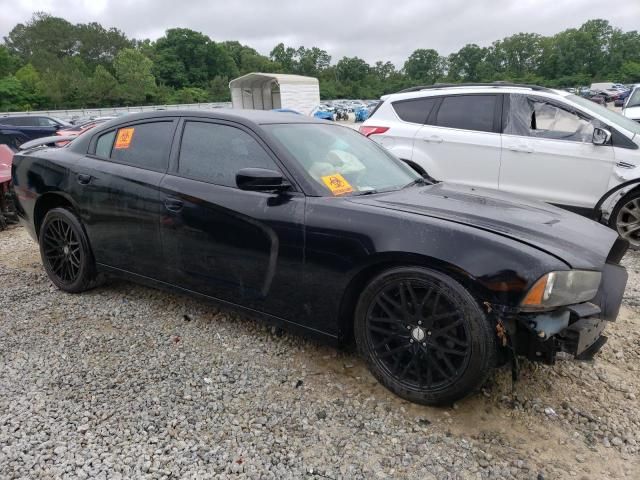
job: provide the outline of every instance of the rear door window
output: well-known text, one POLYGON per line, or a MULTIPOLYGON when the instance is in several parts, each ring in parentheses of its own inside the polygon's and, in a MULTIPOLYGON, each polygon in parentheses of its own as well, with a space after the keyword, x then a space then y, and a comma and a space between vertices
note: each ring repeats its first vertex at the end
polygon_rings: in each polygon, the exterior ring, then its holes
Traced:
POLYGON ((111 131, 100 136, 97 141, 95 154, 100 157, 106 158, 110 158, 114 139, 115 141, 116 131, 111 131))
POLYGON ((426 121, 433 108, 438 102, 439 98, 435 97, 429 97, 427 98, 420 98, 408 100, 397 101, 392 104, 394 109, 400 118, 404 121, 412 123, 424 124, 426 121))
POLYGON ((497 95, 455 95, 445 97, 438 111, 436 119, 436 125, 444 127, 477 131, 490 132, 494 132, 494 122, 497 98, 497 95))
MULTIPOLYGON (((160 121, 131 125, 122 127, 115 131, 115 142, 111 139, 112 145, 110 157, 114 161, 150 170, 161 171, 166 171, 168 164, 169 152, 173 138, 174 126, 174 121, 160 121)), ((96 144, 96 156, 99 148, 103 154, 109 148, 110 140, 109 134, 106 134, 97 141, 101 145, 96 144)))
POLYGON ((278 167, 261 145, 248 133, 241 129, 231 126, 206 122, 188 121, 185 125, 181 143, 179 159, 178 173, 184 176, 229 187, 236 187, 236 174, 240 169, 255 167, 279 171, 278 167))

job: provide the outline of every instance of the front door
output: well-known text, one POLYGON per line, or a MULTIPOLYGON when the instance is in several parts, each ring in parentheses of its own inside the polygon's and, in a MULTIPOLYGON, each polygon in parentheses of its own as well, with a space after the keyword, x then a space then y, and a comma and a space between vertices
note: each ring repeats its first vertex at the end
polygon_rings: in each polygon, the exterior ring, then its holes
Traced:
POLYGON ((303 228, 305 197, 297 192, 282 193, 250 192, 237 189, 235 176, 239 169, 253 167, 281 170, 275 159, 256 135, 248 129, 232 123, 218 123, 194 119, 183 122, 179 153, 175 156, 171 171, 161 182, 165 210, 161 222, 162 236, 167 264, 170 268, 171 282, 183 288, 281 317, 294 318, 300 314, 296 296, 301 290, 304 232, 303 228))
POLYGON ((549 99, 532 95, 512 94, 503 134, 503 150, 499 189, 560 205, 581 208, 592 208, 607 190, 615 160, 613 147, 609 145, 598 146, 592 143, 593 125, 590 118, 582 113, 549 99))

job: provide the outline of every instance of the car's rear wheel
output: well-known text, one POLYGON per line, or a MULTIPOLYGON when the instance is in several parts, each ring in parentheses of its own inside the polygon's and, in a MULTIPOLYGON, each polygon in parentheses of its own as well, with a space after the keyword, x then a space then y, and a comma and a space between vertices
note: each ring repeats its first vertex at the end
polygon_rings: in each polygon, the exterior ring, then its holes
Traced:
POLYGON ((40 229, 39 236, 40 251, 44 267, 50 279, 58 288, 71 293, 76 293, 86 290, 91 287, 95 276, 95 267, 88 240, 78 219, 72 212, 64 208, 55 208, 47 212, 40 229))
POLYGON ((496 365, 497 346, 494 333, 489 322, 469 292, 453 279, 439 272, 424 268, 404 267, 388 270, 371 281, 360 297, 355 313, 355 335, 358 348, 373 375, 386 387, 404 399, 423 404, 443 404, 450 403, 472 392, 484 383, 496 365))
POLYGON ((621 237, 627 240, 632 248, 636 249, 640 249, 640 192, 632 192, 621 199, 613 210, 609 221, 611 228, 615 229, 621 237))

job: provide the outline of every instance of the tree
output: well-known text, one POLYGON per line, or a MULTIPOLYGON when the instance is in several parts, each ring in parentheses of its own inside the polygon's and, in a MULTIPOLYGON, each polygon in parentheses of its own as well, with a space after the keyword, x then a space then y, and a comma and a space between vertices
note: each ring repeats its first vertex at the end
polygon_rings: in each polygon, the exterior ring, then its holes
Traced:
POLYGON ((206 88, 210 78, 217 76, 237 76, 238 68, 228 50, 221 44, 217 44, 204 34, 184 28, 167 29, 165 36, 157 40, 154 47, 155 53, 155 60, 154 71, 159 81, 175 88, 194 87, 206 88))
POLYGON ((152 96, 156 87, 155 80, 152 72, 153 62, 138 51, 130 48, 125 48, 119 52, 114 60, 114 66, 119 85, 120 98, 128 105, 133 104, 142 103, 152 96))
POLYGON ((340 81, 353 82, 359 82, 365 79, 369 72, 369 65, 363 60, 357 57, 344 57, 336 64, 336 75, 340 81))
POLYGON ((0 45, 0 78, 4 77, 13 73, 17 68, 19 61, 16 57, 14 57, 4 45, 0 45))
POLYGON ((86 24, 77 24, 75 30, 75 37, 78 41, 77 49, 79 55, 88 66, 92 68, 101 65, 106 68, 110 67, 115 57, 120 50, 124 48, 132 48, 132 42, 128 40, 124 33, 115 28, 106 29, 98 23, 95 22, 86 24))
POLYGON ((19 24, 15 26, 4 40, 9 51, 17 56, 25 63, 32 63, 36 68, 41 69, 45 67, 54 60, 71 56, 77 53, 77 39, 75 35, 75 27, 69 22, 61 18, 55 17, 43 12, 38 12, 25 24, 19 24))
POLYGON ((15 76, 10 75, 0 79, 0 110, 4 111, 27 110, 29 109, 27 95, 22 84, 15 76))
POLYGON ((102 65, 98 65, 95 70, 89 84, 89 88, 87 98, 88 104, 91 106, 97 107, 105 105, 111 105, 117 98, 117 94, 118 82, 114 76, 104 67, 102 65))
POLYGON ((431 49, 418 49, 413 52, 404 64, 404 70, 408 77, 412 80, 427 84, 433 84, 443 76, 445 64, 443 60, 435 50, 431 49))
POLYGON ((453 81, 472 82, 477 82, 491 75, 491 69, 485 61, 488 51, 487 49, 482 48, 475 44, 467 44, 457 52, 450 55, 448 59, 448 73, 449 79, 453 81))
POLYGON ((371 68, 372 72, 380 82, 387 80, 396 74, 396 69, 394 65, 390 62, 377 61, 374 67, 371 68))
POLYGON ((301 45, 296 52, 297 62, 297 66, 295 69, 296 73, 309 76, 317 76, 321 70, 325 69, 329 66, 331 58, 329 54, 324 50, 314 47, 307 49, 301 45))
POLYGON ((282 42, 274 47, 270 53, 270 59, 274 62, 278 63, 282 71, 286 73, 293 73, 296 69, 296 62, 295 58, 296 54, 296 49, 289 47, 285 47, 282 42))

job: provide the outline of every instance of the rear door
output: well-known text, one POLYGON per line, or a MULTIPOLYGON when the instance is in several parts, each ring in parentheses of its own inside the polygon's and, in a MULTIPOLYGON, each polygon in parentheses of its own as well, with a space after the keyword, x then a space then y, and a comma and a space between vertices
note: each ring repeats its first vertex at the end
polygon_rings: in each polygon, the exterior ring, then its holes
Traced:
POLYGON ((118 269, 161 280, 166 280, 166 270, 162 255, 159 224, 164 207, 160 197, 159 184, 167 169, 171 145, 177 122, 172 118, 161 118, 122 125, 93 138, 88 153, 76 166, 75 178, 73 182, 73 195, 80 207, 80 212, 97 262, 118 269))
POLYGON ((503 94, 460 94, 441 97, 439 103, 430 114, 425 125, 415 135, 413 161, 421 165, 428 165, 427 172, 434 179, 497 189, 500 170, 501 152, 500 124, 503 94))
POLYGON ((508 112, 505 116, 505 128, 503 138, 503 153, 499 189, 524 195, 555 204, 580 208, 592 208, 607 190, 615 161, 614 150, 611 145, 596 146, 592 143, 593 125, 590 118, 585 113, 551 99, 534 95, 510 94, 508 112))
POLYGON ((165 256, 169 265, 171 283, 193 291, 282 317, 293 318, 302 314, 303 301, 296 301, 302 278, 304 233, 303 228, 305 197, 301 192, 272 193, 243 191, 237 188, 235 176, 241 168, 258 167, 285 172, 272 152, 254 132, 238 123, 186 118, 180 128, 179 149, 172 160, 171 170, 161 182, 163 208, 161 225, 165 256))

